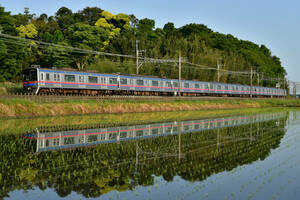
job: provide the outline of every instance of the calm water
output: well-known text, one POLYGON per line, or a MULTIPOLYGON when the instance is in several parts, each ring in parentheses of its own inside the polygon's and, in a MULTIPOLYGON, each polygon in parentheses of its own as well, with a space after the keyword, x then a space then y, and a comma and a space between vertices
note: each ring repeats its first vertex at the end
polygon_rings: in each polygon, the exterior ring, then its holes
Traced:
POLYGON ((14 134, 0 136, 1 169, 0 174, 0 199, 84 199, 88 198, 105 199, 235 199, 297 199, 300 195, 300 148, 300 111, 295 110, 259 114, 248 116, 243 115, 210 119, 193 120, 114 127, 95 127, 80 129, 67 130, 61 127, 54 129, 39 129, 29 134, 18 135, 14 134))

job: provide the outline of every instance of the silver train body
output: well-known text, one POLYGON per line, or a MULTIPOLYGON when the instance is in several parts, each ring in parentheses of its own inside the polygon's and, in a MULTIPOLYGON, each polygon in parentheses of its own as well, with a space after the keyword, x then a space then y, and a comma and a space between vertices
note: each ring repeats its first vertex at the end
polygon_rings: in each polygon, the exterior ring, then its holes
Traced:
MULTIPOLYGON (((47 93, 65 93, 68 91, 76 92, 78 94, 110 94, 155 95, 177 95, 179 91, 179 81, 175 79, 156 78, 144 76, 110 74, 94 73, 51 69, 37 68, 34 68, 23 71, 23 85, 26 90, 33 92, 37 94, 42 91, 47 91, 47 93)), ((186 80, 181 80, 181 91, 183 95, 190 96, 210 95, 211 96, 250 96, 251 92, 251 87, 248 85, 233 84, 210 82, 206 82, 186 80)), ((273 88, 267 87, 253 86, 252 91, 252 96, 278 97, 282 97, 286 96, 286 91, 283 89, 273 88)))

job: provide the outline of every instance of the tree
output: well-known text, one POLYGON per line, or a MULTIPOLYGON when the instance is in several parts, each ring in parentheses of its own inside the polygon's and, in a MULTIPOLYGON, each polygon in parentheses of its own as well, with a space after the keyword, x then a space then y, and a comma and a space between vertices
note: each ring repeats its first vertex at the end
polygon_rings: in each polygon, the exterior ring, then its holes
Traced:
POLYGON ((71 24, 75 23, 75 21, 73 17, 73 14, 71 10, 65 7, 61 7, 56 13, 56 17, 59 27, 63 29, 67 29, 71 24))
POLYGON ((76 20, 76 22, 87 22, 91 25, 94 25, 99 18, 103 16, 100 14, 104 11, 100 8, 96 7, 87 7, 82 10, 83 11, 79 11, 73 15, 76 20))
POLYGON ((25 26, 21 25, 20 27, 17 27, 18 32, 19 30, 19 35, 24 38, 32 38, 32 39, 36 37, 38 33, 34 24, 29 24, 25 26))

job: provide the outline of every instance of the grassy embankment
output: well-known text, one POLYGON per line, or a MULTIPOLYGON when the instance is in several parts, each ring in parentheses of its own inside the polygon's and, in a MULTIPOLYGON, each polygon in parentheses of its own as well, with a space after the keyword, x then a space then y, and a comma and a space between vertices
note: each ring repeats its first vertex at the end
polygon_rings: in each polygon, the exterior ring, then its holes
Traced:
POLYGON ((210 110, 229 109, 252 108, 283 107, 296 107, 300 106, 300 100, 294 99, 257 99, 249 100, 251 99, 233 100, 224 99, 204 100, 187 100, 165 101, 140 101, 128 100, 124 101, 118 100, 105 100, 101 101, 93 100, 69 100, 57 103, 39 103, 23 99, 1 99, 1 95, 5 95, 9 92, 20 92, 22 89, 22 85, 13 83, 0 83, 0 118, 7 117, 29 117, 52 116, 77 115, 87 114, 120 113, 158 112, 179 111, 210 110))
POLYGON ((253 108, 251 109, 244 109, 222 110, 214 110, 192 111, 166 112, 138 113, 132 114, 132 113, 101 115, 84 115, 68 116, 48 117, 26 118, 0 119, 0 134, 17 134, 22 133, 33 130, 37 127, 52 126, 50 127, 61 126, 94 125, 109 126, 152 123, 168 121, 180 121, 198 119, 202 119, 220 117, 239 115, 249 115, 254 114, 275 112, 288 111, 288 108, 280 109, 282 108, 253 108))
POLYGON ((227 99, 201 100, 184 100, 162 101, 149 101, 119 100, 104 100, 100 101, 94 100, 67 100, 63 102, 55 103, 39 103, 23 99, 0 99, 0 117, 28 117, 51 116, 78 115, 86 114, 123 113, 155 112, 182 111, 209 110, 230 109, 253 108, 285 107, 296 107, 300 106, 300 100, 294 99, 252 99, 254 100, 246 99, 235 99, 237 100, 227 99))

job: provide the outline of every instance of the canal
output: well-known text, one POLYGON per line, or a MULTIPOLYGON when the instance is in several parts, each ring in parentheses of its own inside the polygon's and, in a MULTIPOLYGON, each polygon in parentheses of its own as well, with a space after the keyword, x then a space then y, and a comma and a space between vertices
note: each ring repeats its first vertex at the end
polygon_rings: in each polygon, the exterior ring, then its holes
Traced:
MULTIPOLYGON (((254 112, 249 111, 232 114, 221 114, 207 117, 197 113, 185 113, 182 118, 167 117, 163 112, 150 121, 133 122, 128 119, 140 117, 127 115, 128 123, 122 118, 122 122, 105 124, 100 121, 88 125, 82 124, 71 126, 67 123, 54 126, 47 124, 42 127, 42 121, 48 119, 26 120, 30 129, 23 128, 24 124, 19 121, 13 123, 9 120, 2 120, 3 127, 0 136, 1 169, 0 174, 0 199, 87 199, 197 199, 296 199, 300 194, 300 182, 298 178, 300 174, 300 109, 273 109, 264 111, 254 112), (39 124, 36 128, 33 124, 39 124)), ((87 116, 89 120, 97 116, 87 116)))

